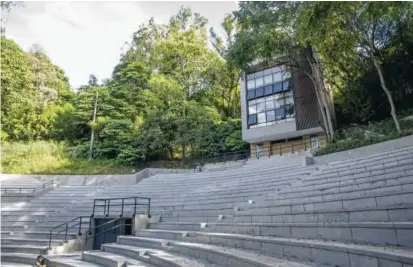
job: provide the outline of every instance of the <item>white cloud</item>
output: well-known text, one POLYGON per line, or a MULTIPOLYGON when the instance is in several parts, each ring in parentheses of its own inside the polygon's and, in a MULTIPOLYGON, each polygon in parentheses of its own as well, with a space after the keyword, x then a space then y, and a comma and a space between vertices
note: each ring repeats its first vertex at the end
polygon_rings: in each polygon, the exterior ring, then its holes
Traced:
POLYGON ((14 7, 8 15, 6 35, 14 40, 27 51, 33 44, 39 44, 45 51, 55 64, 63 68, 70 79, 71 86, 75 88, 87 82, 89 74, 93 73, 100 79, 110 77, 113 67, 117 64, 121 50, 125 43, 129 41, 132 34, 138 26, 152 17, 157 21, 165 21, 179 10, 180 5, 190 5, 194 12, 199 12, 208 18, 211 26, 218 27, 225 14, 229 13, 236 8, 236 2, 26 2, 25 7, 14 7))

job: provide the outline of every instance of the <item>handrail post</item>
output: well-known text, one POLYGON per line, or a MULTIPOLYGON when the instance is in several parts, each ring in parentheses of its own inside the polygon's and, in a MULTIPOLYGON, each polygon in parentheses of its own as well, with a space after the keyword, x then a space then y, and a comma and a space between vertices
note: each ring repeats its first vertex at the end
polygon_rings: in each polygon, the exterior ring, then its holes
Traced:
POLYGON ((93 210, 92 211, 92 215, 90 216, 94 217, 95 210, 96 200, 97 199, 94 199, 93 210))
POLYGON ((123 216, 124 204, 124 198, 122 198, 122 202, 121 211, 121 218, 123 216))
POLYGON ((80 236, 81 235, 81 231, 82 219, 82 215, 80 218, 79 226, 78 235, 80 236))
POLYGON ((304 142, 305 151, 307 151, 306 144, 306 140, 305 139, 303 140, 304 142))
POLYGON ((49 249, 51 247, 52 233, 53 230, 50 230, 49 241, 49 247, 48 245, 49 249))
POLYGON ((292 149, 292 153, 294 153, 294 141, 291 142, 292 149))
POLYGON ((135 196, 134 201, 134 217, 136 214, 137 200, 137 199, 135 196))
POLYGON ((65 236, 65 241, 67 241, 67 237, 68 227, 68 223, 66 223, 65 236))
POLYGON ((108 199, 108 207, 106 217, 109 215, 110 207, 110 199, 108 199))
POLYGON ((150 210, 151 202, 151 198, 149 198, 148 201, 148 217, 150 217, 150 210))

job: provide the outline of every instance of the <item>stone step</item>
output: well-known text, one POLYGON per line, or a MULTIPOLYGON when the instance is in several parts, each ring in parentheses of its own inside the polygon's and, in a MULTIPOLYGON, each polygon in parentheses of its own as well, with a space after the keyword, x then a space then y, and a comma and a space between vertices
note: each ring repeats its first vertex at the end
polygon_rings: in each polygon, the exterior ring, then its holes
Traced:
MULTIPOLYGON (((36 239, 22 238, 6 237, 2 237, 1 242, 2 240, 2 244, 7 245, 22 245, 27 244, 25 245, 43 246, 48 247, 49 245, 49 239, 40 239, 34 238, 36 239)), ((59 240, 53 239, 52 241, 52 245, 55 246, 57 246, 63 243, 65 241, 63 240, 59 240)))
POLYGON ((48 252, 48 246, 44 246, 26 245, 13 245, 1 244, 1 252, 4 253, 19 253, 38 254, 36 255, 42 254, 46 255, 48 252))
POLYGON ((413 222, 413 205, 409 204, 401 205, 382 207, 371 207, 365 208, 351 207, 347 209, 332 207, 327 207, 323 210, 313 210, 291 211, 291 209, 272 211, 272 213, 267 212, 263 212, 262 215, 242 215, 238 214, 229 216, 225 215, 219 220, 219 216, 187 216, 183 217, 165 216, 161 216, 161 222, 194 222, 201 223, 210 222, 214 223, 219 221, 224 222, 253 223, 279 223, 281 222, 286 223, 290 222, 297 223, 308 223, 347 222, 366 222, 370 221, 377 222, 396 222, 398 221, 413 222))
MULTIPOLYGON (((237 247, 243 249, 254 250, 268 255, 294 257, 303 260, 326 264, 342 266, 365 266, 366 262, 373 262, 377 266, 389 266, 392 264, 413 264, 413 250, 387 247, 360 245, 328 241, 310 240, 304 240, 288 238, 269 238, 244 235, 213 233, 200 233, 199 236, 188 236, 187 239, 192 239, 191 242, 173 241, 172 240, 148 238, 132 237, 119 237, 119 242, 131 245, 145 246, 149 245, 153 247, 161 248, 167 246, 185 248, 185 251, 190 251, 196 255, 202 255, 199 250, 203 251, 207 253, 211 250, 215 252, 233 252, 226 255, 233 255, 242 254, 239 256, 245 255, 246 251, 237 252, 237 250, 219 246, 237 247), (192 242, 200 242, 209 244, 193 243, 192 242)), ((274 257, 270 263, 275 264, 274 257)))
POLYGON ((11 253, 5 252, 2 250, 0 254, 1 256, 1 261, 2 267, 4 262, 19 264, 18 266, 25 266, 22 264, 26 264, 30 266, 35 266, 36 256, 37 258, 38 254, 20 253, 11 253))
POLYGON ((147 267, 150 265, 143 263, 144 262, 129 257, 108 252, 104 251, 85 251, 83 254, 83 261, 92 263, 107 267, 121 267, 126 265, 130 265, 142 267, 147 267))
MULTIPOLYGON (((413 247, 413 222, 409 223, 402 222, 398 223, 368 222, 366 223, 360 222, 354 223, 274 223, 207 223, 205 228, 198 224, 198 231, 238 234, 248 234, 256 236, 267 236, 306 239, 314 239, 349 242, 364 244, 401 246, 408 247, 413 247)), ((137 236, 168 239, 181 239, 184 232, 191 230, 182 228, 182 231, 172 230, 155 230, 147 229, 137 231, 137 236)), ((195 224, 192 228, 196 228, 195 224)))
POLYGON ((212 264, 206 261, 198 259, 183 256, 183 255, 174 254, 163 250, 152 249, 146 248, 140 248, 132 246, 116 244, 104 244, 101 248, 105 251, 127 256, 132 258, 141 260, 152 264, 156 266, 165 266, 188 267, 218 267, 218 265, 212 264))
POLYGON ((145 238, 125 236, 121 236, 119 239, 119 243, 124 245, 153 248, 165 250, 191 257, 195 257, 222 266, 252 266, 271 267, 275 266, 290 267, 298 267, 315 266, 311 263, 298 262, 278 257, 273 257, 245 250, 236 249, 228 247, 223 247, 211 245, 182 242, 177 242, 169 240, 145 238))
POLYGON ((49 258, 50 266, 53 267, 102 267, 105 265, 100 265, 93 263, 80 260, 82 259, 71 258, 59 257, 49 258))

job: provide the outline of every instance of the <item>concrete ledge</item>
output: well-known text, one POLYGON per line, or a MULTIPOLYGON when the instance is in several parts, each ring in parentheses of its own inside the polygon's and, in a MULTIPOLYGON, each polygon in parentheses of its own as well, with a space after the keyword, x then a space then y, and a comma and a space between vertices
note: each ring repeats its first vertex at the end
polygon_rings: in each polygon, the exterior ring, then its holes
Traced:
POLYGON ((331 162, 340 161, 357 158, 374 154, 380 153, 384 151, 389 151, 397 149, 404 148, 409 146, 413 146, 413 135, 412 135, 397 139, 375 144, 353 149, 335 153, 325 155, 316 157, 314 159, 315 164, 326 164, 331 162))

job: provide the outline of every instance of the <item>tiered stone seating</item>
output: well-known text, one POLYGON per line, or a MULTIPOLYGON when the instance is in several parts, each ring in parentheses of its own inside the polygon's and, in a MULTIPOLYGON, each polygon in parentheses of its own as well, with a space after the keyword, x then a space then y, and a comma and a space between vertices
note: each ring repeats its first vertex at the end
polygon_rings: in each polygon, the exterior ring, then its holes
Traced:
MULTIPOLYGON (((24 232, 24 238, 33 237, 28 246, 43 245, 31 232, 46 232, 45 228, 55 224, 58 218, 68 219, 83 215, 90 215, 94 198, 126 197, 133 196, 151 197, 151 212, 153 217, 147 228, 138 230, 135 236, 120 236, 117 243, 103 244, 101 251, 87 251, 76 257, 49 256, 52 266, 120 266, 126 263, 131 266, 330 266, 371 267, 413 267, 413 146, 358 158, 339 161, 324 165, 303 166, 301 156, 252 160, 242 167, 219 171, 188 174, 157 175, 143 180, 136 185, 120 185, 108 188, 89 187, 84 190, 95 190, 92 195, 84 196, 72 205, 66 205, 57 213, 52 213, 53 208, 47 209, 45 203, 57 201, 63 195, 58 191, 65 190, 63 186, 32 201, 27 207, 32 207, 31 219, 46 215, 41 222, 32 227, 26 226, 21 217, 12 228, 2 227, 2 231, 14 232, 18 229, 24 232), (31 206, 39 200, 39 206, 31 206)), ((27 263, 29 248, 18 248, 15 244, 15 252, 20 252, 20 262, 27 263)), ((11 257, 17 255, 9 252, 6 247, 5 261, 10 261, 11 257)), ((77 187, 76 192, 82 191, 84 187, 77 187)), ((112 212, 120 212, 119 208, 113 208, 112 212)), ((133 210, 127 209, 125 213, 132 214, 133 210)), ((20 239, 13 244, 25 242, 20 239)), ((2 232, 2 237, 9 237, 2 232)))

